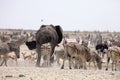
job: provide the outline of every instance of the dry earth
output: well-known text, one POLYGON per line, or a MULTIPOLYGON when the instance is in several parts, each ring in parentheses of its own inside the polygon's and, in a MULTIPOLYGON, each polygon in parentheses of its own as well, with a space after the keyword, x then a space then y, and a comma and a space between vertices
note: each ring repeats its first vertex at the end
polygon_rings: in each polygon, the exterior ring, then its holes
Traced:
POLYGON ((74 70, 64 69, 64 70, 53 68, 44 68, 28 67, 0 67, 0 80, 120 80, 120 72, 118 71, 111 71, 97 70, 93 71, 95 70, 76 70, 72 69, 74 70))
MULTIPOLYGON (((73 70, 68 69, 68 66, 66 65, 65 69, 60 69, 60 66, 58 66, 55 64, 54 63, 53 67, 39 67, 41 68, 35 67, 35 63, 34 62, 30 63, 28 62, 30 61, 24 61, 22 56, 22 54, 20 59, 18 59, 18 64, 19 64, 17 67, 15 61, 11 60, 8 61, 8 67, 2 66, 0 68, 0 80, 120 80, 120 70, 116 71, 111 71, 111 69, 108 70, 110 71, 105 71, 105 68, 104 68, 101 70, 97 70, 93 68, 91 69, 86 70, 80 69, 71 69, 73 70)), ((22 45, 21 48, 21 52, 28 51, 26 52, 30 52, 25 45, 22 45)))

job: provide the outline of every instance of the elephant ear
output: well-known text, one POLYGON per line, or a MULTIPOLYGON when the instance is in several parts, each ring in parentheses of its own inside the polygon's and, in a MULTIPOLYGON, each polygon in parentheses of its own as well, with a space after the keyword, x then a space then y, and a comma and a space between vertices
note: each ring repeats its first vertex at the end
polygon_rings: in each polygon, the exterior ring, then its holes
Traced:
POLYGON ((40 29, 46 27, 46 25, 41 25, 40 29))
POLYGON ((27 47, 31 50, 36 49, 36 41, 30 41, 32 42, 27 42, 25 43, 27 47))
POLYGON ((55 26, 56 31, 58 35, 58 42, 59 44, 62 40, 63 36, 63 31, 61 27, 62 26, 56 25, 58 26, 55 26))

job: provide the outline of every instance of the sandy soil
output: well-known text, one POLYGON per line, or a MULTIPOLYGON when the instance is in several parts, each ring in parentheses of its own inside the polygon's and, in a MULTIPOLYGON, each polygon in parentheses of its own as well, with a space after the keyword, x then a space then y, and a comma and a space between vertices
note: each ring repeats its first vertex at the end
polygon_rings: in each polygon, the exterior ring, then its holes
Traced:
POLYGON ((63 69, 63 70, 55 68, 44 68, 28 67, 0 67, 0 80, 120 80, 120 72, 118 71, 112 71, 96 70, 80 70, 78 69, 74 70, 76 69, 71 70, 67 69, 63 69))
MULTIPOLYGON (((85 70, 81 69, 71 69, 73 70, 68 69, 68 66, 65 67, 65 69, 60 69, 60 66, 58 66, 55 64, 51 67, 35 67, 35 62, 29 63, 29 61, 24 61, 22 56, 22 54, 20 59, 18 59, 18 66, 16 66, 16 62, 12 60, 9 60, 8 63, 8 67, 2 66, 0 68, 0 80, 120 80, 120 70, 118 71, 111 71, 111 69, 110 69, 107 71, 105 71, 104 67, 102 70, 98 70, 94 69, 95 68, 85 70)), ((25 45, 22 45, 21 48, 21 52, 25 52, 24 51, 30 52, 29 51, 25 45)))

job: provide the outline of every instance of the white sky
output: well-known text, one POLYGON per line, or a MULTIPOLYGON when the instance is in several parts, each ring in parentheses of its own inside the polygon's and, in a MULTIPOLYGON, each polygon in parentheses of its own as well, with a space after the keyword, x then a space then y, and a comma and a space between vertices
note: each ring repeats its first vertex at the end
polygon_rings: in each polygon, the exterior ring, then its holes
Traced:
POLYGON ((120 0, 0 0, 0 28, 26 29, 33 29, 38 30, 41 24, 52 24, 56 25, 58 24, 62 26, 63 30, 72 30, 72 31, 76 30, 85 31, 83 30, 92 31, 96 30, 105 31, 107 30, 112 31, 120 31, 120 0), (40 21, 43 20, 43 22, 40 21))

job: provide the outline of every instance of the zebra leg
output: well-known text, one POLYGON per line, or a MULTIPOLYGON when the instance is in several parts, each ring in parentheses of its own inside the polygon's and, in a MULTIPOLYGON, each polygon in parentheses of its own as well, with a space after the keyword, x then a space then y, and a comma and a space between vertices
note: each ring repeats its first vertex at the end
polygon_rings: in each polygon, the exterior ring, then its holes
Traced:
POLYGON ((114 63, 115 67, 115 71, 117 71, 116 66, 117 68, 117 62, 114 63))
POLYGON ((89 62, 89 69, 92 69, 90 67, 92 66, 90 66, 91 62, 89 62))
POLYGON ((82 60, 83 64, 83 68, 86 70, 87 69, 86 66, 86 60, 84 59, 82 60))
POLYGON ((97 67, 94 61, 93 62, 95 69, 97 69, 97 67))
POLYGON ((71 67, 72 61, 71 57, 69 57, 69 69, 73 69, 71 67))
POLYGON ((57 63, 60 67, 60 63, 58 58, 57 61, 57 63))
POLYGON ((112 72, 114 69, 114 60, 112 63, 112 72))
POLYGON ((109 58, 108 56, 107 61, 106 72, 108 69, 108 65, 110 60, 110 56, 109 58))
POLYGON ((85 61, 84 64, 84 69, 87 70, 86 63, 85 61))
POLYGON ((0 65, 1 67, 5 61, 4 59, 3 59, 0 65))
POLYGON ((18 66, 18 62, 16 57, 15 59, 16 63, 16 66, 18 66))
POLYGON ((64 68, 65 59, 63 59, 63 63, 61 67, 61 69, 65 69, 64 68))
POLYGON ((7 60, 5 58, 5 66, 7 66, 7 60))

